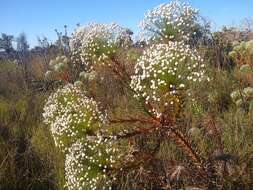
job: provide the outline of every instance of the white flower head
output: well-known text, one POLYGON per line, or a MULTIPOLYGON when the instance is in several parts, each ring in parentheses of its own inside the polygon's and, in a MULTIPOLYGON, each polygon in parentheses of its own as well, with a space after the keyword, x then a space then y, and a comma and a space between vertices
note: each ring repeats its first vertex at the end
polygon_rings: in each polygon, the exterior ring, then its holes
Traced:
POLYGON ((92 190, 97 189, 97 190, 102 189, 106 189, 110 188, 111 184, 111 179, 109 175, 108 176, 108 171, 115 165, 117 157, 117 150, 114 146, 112 138, 107 141, 103 140, 101 136, 92 136, 92 137, 79 140, 70 147, 67 156, 66 154, 65 168, 66 180, 66 184, 69 190, 82 189, 92 190))
POLYGON ((202 59, 195 50, 190 49, 188 45, 186 45, 182 42, 171 42, 171 41, 166 44, 155 44, 151 46, 143 52, 143 55, 139 59, 135 67, 135 75, 132 76, 131 84, 131 88, 137 93, 137 97, 142 97, 148 102, 153 102, 156 108, 154 111, 158 115, 164 105, 174 105, 175 102, 178 102, 178 98, 189 88, 189 84, 194 83, 201 81, 200 79, 204 78, 205 68, 201 66, 202 64, 202 59))
POLYGON ((77 28, 70 41, 70 45, 72 54, 72 58, 75 60, 78 56, 78 61, 85 65, 88 69, 92 64, 100 63, 104 63, 104 61, 114 55, 117 48, 123 47, 127 47, 131 42, 131 33, 129 29, 122 27, 115 23, 109 24, 105 24, 91 23, 86 26, 77 28))
POLYGON ((141 31, 140 36, 142 41, 148 41, 158 39, 174 39, 174 38, 182 40, 188 40, 189 36, 189 32, 193 32, 195 27, 197 23, 198 10, 193 8, 189 5, 185 3, 182 3, 178 1, 173 1, 166 4, 162 4, 147 12, 144 19, 140 24, 141 31))
POLYGON ((106 122, 107 113, 102 113, 98 108, 97 103, 93 99, 86 97, 82 90, 77 86, 70 84, 68 84, 54 93, 48 98, 46 103, 44 107, 44 111, 43 115, 44 119, 44 123, 48 124, 49 126, 56 145, 64 152, 74 142, 79 139, 83 137, 88 133, 93 132, 100 128, 102 124, 106 122))

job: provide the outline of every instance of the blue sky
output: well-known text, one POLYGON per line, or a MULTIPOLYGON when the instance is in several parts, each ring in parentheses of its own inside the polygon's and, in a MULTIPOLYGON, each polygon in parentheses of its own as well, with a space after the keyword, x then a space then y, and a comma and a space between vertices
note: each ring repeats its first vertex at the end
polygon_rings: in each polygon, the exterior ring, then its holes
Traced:
MULTIPOLYGON (((63 26, 66 24, 71 32, 77 23, 84 24, 93 21, 105 23, 116 22, 131 29, 136 32, 139 21, 143 18, 144 13, 148 10, 162 3, 169 2, 170 0, 164 1, 166 0, 0 0, 1 5, 0 18, 0 33, 7 33, 16 36, 22 32, 26 33, 30 44, 33 46, 37 44, 37 36, 46 36, 52 41, 56 39, 55 29, 63 30, 63 26)), ((231 25, 240 22, 243 18, 248 17, 253 18, 253 0, 187 0, 192 6, 199 9, 201 14, 202 15, 212 21, 213 31, 218 29, 225 24, 231 25)))

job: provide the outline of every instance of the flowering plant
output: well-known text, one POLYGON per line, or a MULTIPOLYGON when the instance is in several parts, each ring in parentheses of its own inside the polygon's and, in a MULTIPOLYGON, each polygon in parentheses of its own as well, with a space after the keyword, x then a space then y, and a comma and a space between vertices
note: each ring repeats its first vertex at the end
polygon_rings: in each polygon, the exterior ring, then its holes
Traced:
POLYGON ((87 97, 81 89, 71 84, 69 84, 59 89, 58 88, 57 92, 52 94, 48 99, 45 105, 43 117, 44 117, 44 122, 50 126, 50 129, 54 139, 56 146, 60 147, 62 151, 66 151, 72 143, 88 134, 95 134, 95 131, 100 128, 102 124, 106 122, 106 114, 99 111, 97 103, 92 99, 87 97))
MULTIPOLYGON (((197 24, 197 11, 189 6, 176 1, 171 3, 162 5, 149 12, 142 23, 143 35, 147 41, 159 39, 159 42, 146 47, 130 72, 126 70, 125 66, 117 56, 117 50, 123 48, 127 49, 131 43, 130 31, 115 24, 98 24, 92 23, 87 26, 78 28, 70 40, 71 60, 74 65, 83 65, 83 70, 77 75, 81 79, 87 81, 92 87, 97 88, 98 81, 97 76, 106 76, 101 72, 108 71, 114 74, 106 73, 114 83, 111 92, 107 88, 102 92, 94 94, 95 90, 87 88, 87 94, 81 88, 85 85, 80 81, 67 85, 49 97, 44 109, 44 122, 50 126, 56 145, 61 148, 66 155, 65 165, 66 177, 66 184, 69 189, 95 189, 110 188, 113 183, 109 177, 114 176, 124 176, 125 171, 148 165, 154 158, 159 149, 161 141, 165 139, 174 140, 178 147, 182 149, 195 165, 198 172, 208 184, 212 184, 215 176, 210 163, 198 154, 184 134, 181 128, 177 126, 176 120, 183 105, 183 100, 189 93, 192 85, 206 79, 205 66, 201 57, 196 50, 191 47, 188 42, 190 35, 194 35, 194 30, 197 24), (115 109, 109 107, 108 115, 100 110, 97 102, 102 99, 101 95, 112 96, 116 88, 116 78, 120 80, 122 92, 119 97, 123 99, 133 94, 145 109, 139 112, 146 114, 139 118, 128 117, 129 112, 126 106, 123 118, 116 118, 115 109), (138 137, 149 139, 151 135, 157 145, 148 153, 140 149, 129 151, 128 145, 137 144, 138 137), (127 150, 122 159, 118 160, 120 148, 127 150), (127 124, 132 124, 131 128, 123 129, 127 124), (117 160, 121 167, 115 167, 117 160), (111 136, 112 131, 117 134, 111 136), (118 143, 121 139, 123 140, 122 144, 118 143), (114 130, 115 125, 119 127, 114 130)), ((146 174, 159 185, 157 189, 163 189, 167 187, 163 179, 162 173, 154 176, 152 171, 146 174)), ((156 168, 157 162, 151 162, 156 168)), ((103 80, 100 84, 106 86, 103 80)))
POLYGON ((70 190, 81 189, 106 189, 111 187, 111 178, 107 175, 110 170, 113 170, 113 166, 116 162, 117 155, 117 149, 114 145, 112 140, 107 140, 109 141, 104 140, 101 136, 95 136, 91 139, 87 138, 81 139, 77 141, 69 148, 69 152, 66 156, 65 168, 66 176, 66 184, 70 190))
POLYGON ((91 23, 86 26, 77 28, 73 36, 70 41, 70 45, 73 59, 80 62, 85 65, 87 70, 91 69, 93 66, 92 64, 100 63, 104 63, 104 61, 114 55, 118 48, 123 47, 128 47, 131 43, 131 32, 127 29, 122 27, 115 23, 109 24, 103 24, 91 23))
POLYGON ((166 39, 169 40, 182 40, 186 41, 189 40, 190 35, 195 35, 194 31, 198 24, 197 19, 198 21, 198 13, 197 9, 192 8, 191 6, 185 3, 182 3, 178 1, 173 1, 166 4, 162 4, 150 11, 145 14, 145 18, 140 24, 141 32, 140 34, 141 40, 147 41, 162 40, 166 39))
MULTIPOLYGON (((180 99, 184 96, 189 88, 190 84, 201 81, 206 78, 205 73, 205 66, 202 59, 198 54, 196 50, 190 49, 189 45, 186 45, 182 42, 170 42, 166 44, 156 44, 152 45, 144 51, 143 55, 139 58, 135 67, 135 74, 132 78, 131 85, 132 89, 137 92, 136 97, 141 97, 145 99, 146 103, 150 103, 154 104, 154 108, 153 112, 155 112, 156 116, 159 117, 165 107, 172 107, 179 103, 180 99)), ((174 108, 173 112, 177 111, 174 108)))
POLYGON ((59 80, 63 79, 68 80, 69 61, 67 57, 64 55, 60 56, 58 56, 54 59, 50 60, 49 65, 49 69, 45 74, 45 79, 49 81, 52 80, 59 80))

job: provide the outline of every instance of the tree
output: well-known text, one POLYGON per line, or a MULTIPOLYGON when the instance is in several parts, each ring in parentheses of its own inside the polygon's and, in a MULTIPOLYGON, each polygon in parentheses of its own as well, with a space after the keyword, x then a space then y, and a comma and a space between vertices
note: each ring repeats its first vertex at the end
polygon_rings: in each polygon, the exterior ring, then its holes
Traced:
POLYGON ((0 49, 2 49, 8 54, 13 51, 13 49, 12 42, 14 37, 12 35, 8 35, 4 33, 2 33, 0 40, 0 49))
POLYGON ((26 53, 28 51, 29 47, 27 40, 27 38, 25 34, 26 33, 22 33, 18 36, 20 37, 17 37, 16 42, 17 40, 17 51, 19 52, 26 53))

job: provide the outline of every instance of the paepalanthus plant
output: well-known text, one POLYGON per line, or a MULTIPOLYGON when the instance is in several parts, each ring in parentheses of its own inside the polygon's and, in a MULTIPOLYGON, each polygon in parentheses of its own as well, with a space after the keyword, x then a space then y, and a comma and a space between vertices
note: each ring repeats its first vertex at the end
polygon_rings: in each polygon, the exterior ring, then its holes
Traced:
POLYGON ((62 56, 58 56, 54 59, 51 60, 49 64, 49 69, 45 74, 45 79, 48 81, 57 80, 61 80, 61 79, 65 80, 69 80, 68 76, 69 65, 69 61, 67 57, 63 55, 62 56))
MULTIPOLYGON (((196 50, 191 49, 189 45, 185 45, 184 42, 173 42, 171 41, 165 44, 153 44, 143 52, 143 55, 139 58, 135 67, 135 75, 132 76, 131 85, 132 89, 136 92, 135 96, 144 98, 146 103, 150 103, 154 104, 152 112, 159 118, 166 107, 177 107, 177 105, 182 103, 181 98, 185 96, 190 94, 189 90, 189 86, 193 83, 201 82, 203 80, 208 79, 205 74, 205 65, 203 64, 203 60, 198 54, 196 50)), ((176 108, 171 111, 176 112, 176 108)))
POLYGON ((105 24, 91 23, 86 26, 82 27, 78 27, 75 31, 70 41, 70 46, 73 60, 85 65, 87 71, 88 70, 92 69, 93 65, 98 63, 100 64, 104 64, 106 60, 110 59, 116 52, 118 48, 123 47, 127 47, 132 44, 131 37, 131 32, 129 29, 122 27, 115 23, 109 24, 105 24))
POLYGON ((65 168, 66 176, 66 184, 68 188, 72 190, 79 189, 85 189, 89 190, 98 189, 110 189, 112 182, 113 178, 108 176, 108 174, 113 168, 117 160, 118 149, 114 145, 112 139, 107 141, 101 136, 98 135, 91 138, 85 138, 77 140, 69 149, 69 153, 66 156, 65 168))
POLYGON ((91 98, 86 96, 84 91, 79 87, 71 84, 68 84, 59 89, 49 97, 45 105, 43 114, 44 122, 50 126, 50 130, 56 146, 66 155, 65 169, 66 177, 66 184, 69 189, 99 189, 98 183, 100 184, 101 180, 105 182, 105 186, 102 185, 103 188, 109 186, 111 179, 106 174, 108 171, 113 170, 113 166, 118 158, 118 150, 114 143, 115 137, 108 133, 106 128, 104 127, 108 121, 106 112, 100 111, 96 102, 91 98))
MULTIPOLYGON (((119 148, 115 142, 121 139, 126 139, 140 135, 148 135, 158 131, 162 139, 174 140, 178 146, 190 159, 195 165, 199 175, 208 183, 209 188, 214 188, 215 175, 211 164, 200 155, 193 147, 176 122, 179 113, 183 106, 181 101, 189 94, 192 84, 208 79, 205 72, 205 66, 197 51, 193 49, 187 43, 196 23, 197 11, 189 6, 176 1, 171 3, 162 5, 147 14, 142 26, 143 31, 149 31, 143 33, 147 41, 152 40, 156 42, 146 47, 135 66, 135 73, 130 77, 117 58, 117 49, 122 48, 127 48, 132 41, 128 30, 115 24, 91 24, 87 26, 77 28, 70 41, 72 63, 83 65, 83 71, 79 74, 79 78, 89 78, 93 80, 101 69, 96 69, 100 66, 108 69, 119 78, 122 82, 141 103, 148 114, 141 118, 129 118, 125 112, 126 118, 107 118, 106 112, 101 112, 98 106, 99 104, 82 92, 82 83, 78 81, 75 85, 69 84, 50 96, 45 106, 44 121, 50 125, 56 145, 63 149, 66 154, 66 184, 69 189, 101 189, 100 183, 104 181, 104 187, 110 187, 111 180, 105 180, 114 173, 121 172, 125 167, 129 169, 129 165, 124 161, 120 165, 121 161, 115 152, 119 148), (111 137, 107 130, 108 125, 112 127, 116 123, 130 123, 141 124, 141 126, 126 132, 115 134, 111 137), (165 40, 155 40, 161 37, 165 40), (143 128, 143 124, 148 126, 143 128)), ((168 185, 157 176, 157 182, 162 189, 168 185)), ((139 164, 146 161, 142 160, 139 164)))
POLYGON ((75 86, 71 84, 67 84, 62 88, 58 89, 55 93, 50 96, 45 104, 43 116, 44 118, 44 122, 50 126, 51 132, 54 138, 55 143, 62 151, 66 151, 72 143, 81 138, 87 135, 91 135, 95 134, 95 131, 99 129, 102 125, 106 123, 107 118, 106 113, 102 113, 98 108, 97 104, 92 98, 88 98, 80 88, 75 86))
POLYGON ((184 41, 188 41, 191 35, 195 35, 194 31, 198 23, 198 10, 185 3, 181 3, 180 1, 171 1, 173 2, 162 4, 147 12, 144 19, 140 24, 141 32, 140 34, 141 40, 148 41, 153 41, 157 40, 160 41, 165 39, 169 40, 184 41))

